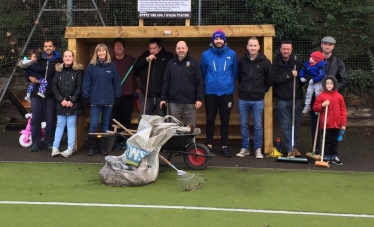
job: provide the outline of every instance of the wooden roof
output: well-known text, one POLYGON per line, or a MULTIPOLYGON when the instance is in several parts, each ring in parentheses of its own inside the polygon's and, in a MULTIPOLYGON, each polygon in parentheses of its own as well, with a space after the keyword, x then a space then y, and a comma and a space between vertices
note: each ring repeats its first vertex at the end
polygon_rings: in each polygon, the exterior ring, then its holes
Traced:
POLYGON ((271 37, 275 36, 275 30, 274 25, 211 25, 209 26, 122 26, 78 27, 66 27, 65 38, 72 39, 81 38, 85 39, 96 38, 150 38, 157 37, 161 38, 196 37, 211 37, 214 32, 220 27, 225 33, 227 37, 248 37, 252 36, 263 37, 271 37), (165 34, 165 31, 171 31, 171 34, 165 34))

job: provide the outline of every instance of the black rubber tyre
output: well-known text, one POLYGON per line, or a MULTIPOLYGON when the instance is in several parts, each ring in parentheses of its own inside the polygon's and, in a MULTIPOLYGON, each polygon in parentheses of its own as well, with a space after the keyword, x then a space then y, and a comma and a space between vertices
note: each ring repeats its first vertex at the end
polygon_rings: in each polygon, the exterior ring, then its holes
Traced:
POLYGON ((185 151, 190 153, 185 153, 183 156, 185 164, 190 168, 194 170, 201 170, 205 168, 209 165, 210 162, 212 157, 206 156, 202 156, 194 155, 192 154, 210 155, 210 151, 208 147, 205 145, 200 143, 196 143, 196 150, 194 144, 189 145, 185 150, 185 151))

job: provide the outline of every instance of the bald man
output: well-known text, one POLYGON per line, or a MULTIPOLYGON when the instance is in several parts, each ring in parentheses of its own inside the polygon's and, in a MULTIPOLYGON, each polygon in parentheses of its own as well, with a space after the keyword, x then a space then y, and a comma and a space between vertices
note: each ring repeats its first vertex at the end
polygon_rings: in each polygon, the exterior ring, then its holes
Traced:
POLYGON ((204 94, 204 88, 203 79, 198 62, 189 55, 187 44, 183 41, 179 41, 176 46, 176 53, 173 59, 171 59, 166 67, 163 83, 160 106, 168 103, 170 112, 171 115, 182 121, 182 115, 184 115, 184 124, 192 124, 195 128, 196 124, 196 110, 201 107, 204 94))

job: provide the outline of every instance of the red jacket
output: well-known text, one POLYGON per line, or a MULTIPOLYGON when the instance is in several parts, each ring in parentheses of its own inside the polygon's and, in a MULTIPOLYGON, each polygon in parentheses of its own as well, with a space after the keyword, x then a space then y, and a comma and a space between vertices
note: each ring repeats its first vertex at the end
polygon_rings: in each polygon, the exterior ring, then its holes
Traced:
POLYGON ((314 101, 313 110, 316 112, 321 112, 320 121, 320 128, 324 128, 324 121, 325 111, 326 107, 322 107, 322 103, 327 100, 331 101, 328 108, 326 128, 328 129, 331 128, 341 129, 341 126, 346 126, 347 119, 345 102, 341 94, 340 94, 335 90, 330 92, 328 91, 324 91, 317 97, 315 103, 314 101))

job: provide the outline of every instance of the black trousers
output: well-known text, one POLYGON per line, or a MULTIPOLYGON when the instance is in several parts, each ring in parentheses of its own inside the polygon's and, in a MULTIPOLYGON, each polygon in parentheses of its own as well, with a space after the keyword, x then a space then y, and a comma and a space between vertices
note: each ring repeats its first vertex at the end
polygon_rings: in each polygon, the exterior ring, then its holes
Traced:
POLYGON ((229 124, 230 115, 233 103, 233 95, 225 95, 221 96, 213 95, 205 95, 206 122, 206 130, 207 144, 212 144, 215 130, 215 121, 217 113, 219 110, 221 125, 220 124, 221 146, 228 146, 229 124))
POLYGON ((38 145, 36 146, 41 146, 41 123, 44 119, 46 123, 45 134, 45 139, 44 143, 47 145, 53 144, 56 126, 56 103, 54 98, 52 97, 41 98, 37 97, 31 97, 32 121, 32 138, 33 144, 38 145))
POLYGON ((131 119, 133 111, 135 99, 133 94, 131 95, 120 96, 120 104, 114 108, 113 109, 113 118, 120 122, 122 125, 129 129, 131 128, 131 119))
POLYGON ((325 142, 325 156, 329 156, 332 158, 337 157, 338 155, 338 141, 337 139, 340 133, 340 129, 336 129, 334 128, 332 129, 326 129, 325 142))

